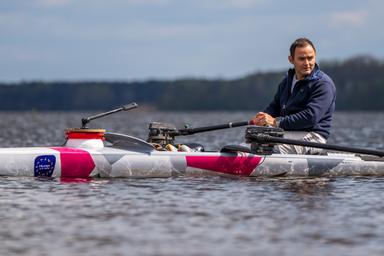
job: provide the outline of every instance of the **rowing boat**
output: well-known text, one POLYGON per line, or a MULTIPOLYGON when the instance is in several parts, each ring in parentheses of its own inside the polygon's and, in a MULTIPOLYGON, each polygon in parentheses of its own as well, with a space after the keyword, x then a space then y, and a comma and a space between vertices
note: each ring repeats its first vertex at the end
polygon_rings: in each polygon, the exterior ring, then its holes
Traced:
MULTIPOLYGON (((168 145, 172 146, 174 135, 187 135, 192 130, 176 130, 172 127, 151 123, 150 128, 150 135, 147 141, 132 136, 109 132, 102 129, 93 129, 86 127, 89 121, 118 111, 114 110, 106 113, 83 119, 81 128, 66 129, 66 142, 63 146, 3 148, 0 149, 0 175, 7 176, 56 177, 84 178, 93 177, 119 177, 136 178, 167 177, 187 175, 223 175, 256 177, 261 176, 273 177, 280 176, 321 176, 384 175, 384 162, 380 151, 360 151, 375 154, 380 156, 369 156, 365 154, 357 154, 329 152, 319 155, 289 155, 275 154, 269 150, 272 144, 262 141, 257 143, 257 151, 251 149, 256 146, 251 142, 251 147, 237 146, 225 146, 218 152, 205 152, 201 146, 179 145, 179 150, 173 151, 164 149, 168 145)), ((193 133, 228 128, 248 124, 241 122, 236 124, 230 123, 227 127, 213 126, 208 129, 194 129, 193 133)), ((117 110, 127 110, 137 107, 135 103, 117 110)), ((255 129, 249 129, 252 133, 255 129)))

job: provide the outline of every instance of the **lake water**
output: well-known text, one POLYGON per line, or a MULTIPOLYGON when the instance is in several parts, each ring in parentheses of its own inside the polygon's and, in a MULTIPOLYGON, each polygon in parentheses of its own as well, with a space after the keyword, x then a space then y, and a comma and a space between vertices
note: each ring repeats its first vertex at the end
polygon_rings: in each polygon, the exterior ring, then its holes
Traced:
MULTIPOLYGON (((113 179, 69 180, 14 177, 0 177, 0 255, 189 255, 384 255, 384 177, 304 178, 279 178, 269 179, 209 177, 183 177, 159 179, 113 179)), ((54 113, 25 112, 21 113, 0 113, 0 147, 51 145, 63 144, 63 130, 68 127, 78 127, 82 117, 95 113, 54 113)), ((91 126, 140 137, 146 139, 148 122, 155 121, 171 122, 180 127, 186 124, 196 127, 250 119, 253 113, 231 112, 191 113, 145 112, 134 110, 128 113, 121 113, 92 122, 91 126)), ((369 147, 384 150, 384 113, 336 113, 333 132, 329 143, 359 147, 369 147)), ((179 142, 200 142, 212 151, 224 145, 243 142, 244 128, 236 128, 180 138, 179 142)))

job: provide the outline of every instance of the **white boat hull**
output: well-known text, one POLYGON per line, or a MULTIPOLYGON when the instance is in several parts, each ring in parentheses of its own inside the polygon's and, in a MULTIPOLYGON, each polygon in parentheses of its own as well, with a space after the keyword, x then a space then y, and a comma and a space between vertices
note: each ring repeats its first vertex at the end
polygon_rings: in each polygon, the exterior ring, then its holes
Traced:
POLYGON ((261 156, 243 153, 197 152, 178 152, 160 151, 138 152, 111 147, 91 148, 57 147, 36 147, 34 148, 0 148, 0 175, 7 176, 29 176, 70 177, 74 178, 105 177, 145 178, 156 177, 168 177, 184 175, 228 175, 251 176, 321 176, 384 175, 384 161, 365 161, 356 156, 344 154, 320 155, 275 155, 261 156))

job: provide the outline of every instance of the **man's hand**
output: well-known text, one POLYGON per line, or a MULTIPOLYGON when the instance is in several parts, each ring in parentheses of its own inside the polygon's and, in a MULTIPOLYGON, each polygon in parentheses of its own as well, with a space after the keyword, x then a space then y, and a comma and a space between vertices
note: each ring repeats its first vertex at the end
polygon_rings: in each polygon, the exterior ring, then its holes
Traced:
POLYGON ((251 119, 251 121, 254 125, 263 126, 271 126, 276 127, 276 122, 275 118, 268 114, 263 112, 258 112, 255 117, 251 119))

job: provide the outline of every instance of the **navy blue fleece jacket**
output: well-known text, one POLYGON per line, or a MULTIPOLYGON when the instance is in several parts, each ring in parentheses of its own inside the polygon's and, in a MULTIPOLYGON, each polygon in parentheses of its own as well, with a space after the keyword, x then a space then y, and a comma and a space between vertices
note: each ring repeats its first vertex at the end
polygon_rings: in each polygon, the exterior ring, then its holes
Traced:
POLYGON ((290 69, 286 76, 278 86, 278 90, 273 100, 270 104, 264 111, 274 117, 280 117, 280 122, 279 126, 285 130, 290 131, 312 131, 317 133, 328 139, 330 132, 333 113, 335 109, 336 89, 334 84, 330 77, 320 70, 317 64, 309 76, 297 82, 291 94, 291 88, 293 77, 295 73, 294 69, 290 69))

